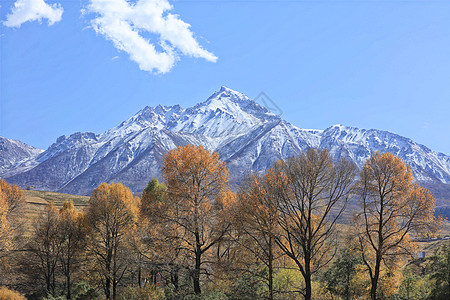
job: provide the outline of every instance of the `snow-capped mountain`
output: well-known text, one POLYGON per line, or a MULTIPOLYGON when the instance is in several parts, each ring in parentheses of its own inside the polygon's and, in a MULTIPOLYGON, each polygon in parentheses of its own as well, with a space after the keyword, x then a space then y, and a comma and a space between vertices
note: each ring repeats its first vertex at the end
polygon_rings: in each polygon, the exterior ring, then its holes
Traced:
POLYGON ((45 150, 36 148, 19 141, 5 138, 0 136, 0 175, 8 172, 12 172, 12 170, 16 170, 16 172, 19 172, 32 164, 33 159, 45 150))
POLYGON ((446 184, 450 183, 450 157, 433 151, 407 138, 385 131, 361 129, 336 125, 323 130, 311 130, 301 129, 285 121, 280 117, 241 93, 223 87, 205 101, 185 110, 178 105, 168 106, 146 107, 132 117, 102 134, 86 133, 76 133, 68 137, 62 136, 45 151, 21 163, 24 167, 18 171, 13 168, 0 172, 9 181, 24 186, 32 185, 37 189, 57 191, 78 194, 88 194, 102 182, 123 182, 135 192, 141 192, 151 177, 159 176, 164 153, 178 146, 187 144, 202 145, 209 150, 217 151, 230 170, 232 183, 238 183, 247 173, 267 170, 275 161, 297 155, 306 149, 312 147, 327 148, 334 158, 347 157, 360 166, 374 151, 391 152, 405 160, 412 168, 418 181, 426 183, 435 183, 446 184))

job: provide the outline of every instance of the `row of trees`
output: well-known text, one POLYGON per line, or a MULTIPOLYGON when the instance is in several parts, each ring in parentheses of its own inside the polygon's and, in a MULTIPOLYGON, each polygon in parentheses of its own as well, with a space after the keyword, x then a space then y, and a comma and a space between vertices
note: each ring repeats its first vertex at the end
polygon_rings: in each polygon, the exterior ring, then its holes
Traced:
MULTIPOLYGON (((22 273, 33 279, 39 273, 47 293, 56 296, 58 292, 58 281, 62 278, 66 299, 72 299, 73 280, 84 280, 101 288, 106 299, 116 299, 121 295, 132 298, 125 286, 152 287, 144 299, 162 297, 180 299, 191 294, 201 298, 202 292, 216 291, 218 299, 253 299, 257 297, 269 299, 294 299, 300 296, 305 299, 327 299, 336 296, 351 300, 352 291, 350 282, 358 273, 362 282, 368 282, 367 296, 375 300, 395 294, 379 282, 393 277, 415 251, 411 238, 434 233, 442 221, 434 217, 434 199, 428 191, 413 183, 412 171, 398 158, 388 153, 383 154, 375 153, 367 160, 358 177, 356 166, 344 159, 334 162, 326 150, 310 149, 298 157, 278 162, 264 174, 254 174, 242 183, 237 193, 231 192, 226 165, 220 161, 217 153, 211 153, 200 146, 187 145, 170 151, 165 155, 162 173, 164 184, 153 178, 139 198, 133 196, 130 190, 121 184, 102 184, 94 190, 85 211, 77 211, 71 202, 66 202, 60 210, 50 203, 34 226, 34 231, 22 245, 22 251, 13 256, 22 273), (354 215, 351 226, 341 224, 350 199, 356 199, 362 208, 354 215), (340 278, 349 284, 336 283, 335 278, 340 278), (317 282, 322 282, 322 289, 317 286, 317 282)), ((7 213, 0 212, 0 230, 9 224, 7 213)))

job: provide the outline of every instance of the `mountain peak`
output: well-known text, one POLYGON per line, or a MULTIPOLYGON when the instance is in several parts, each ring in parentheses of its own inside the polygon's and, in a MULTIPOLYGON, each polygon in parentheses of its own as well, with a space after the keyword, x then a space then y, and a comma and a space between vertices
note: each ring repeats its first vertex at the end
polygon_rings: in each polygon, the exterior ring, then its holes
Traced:
POLYGON ((404 137, 381 130, 367 130, 338 124, 323 130, 311 130, 301 129, 291 124, 245 95, 223 86, 205 101, 187 109, 177 106, 164 106, 146 107, 124 122, 100 135, 89 133, 77 133, 67 137, 63 136, 46 151, 23 161, 22 151, 9 142, 0 140, 0 174, 8 174, 8 180, 23 186, 33 185, 39 189, 88 194, 101 182, 112 182, 116 181, 130 183, 134 192, 141 192, 151 177, 159 176, 164 153, 177 146, 189 144, 202 145, 209 150, 217 151, 229 168, 232 182, 239 182, 246 173, 264 171, 271 167, 275 161, 295 156, 312 147, 327 149, 334 159, 345 157, 361 167, 374 151, 394 153, 410 165, 418 182, 441 183, 450 183, 450 156, 437 153, 404 137))
POLYGON ((204 103, 208 103, 210 99, 214 99, 216 98, 222 101, 225 101, 230 100, 234 102, 236 102, 248 100, 252 101, 249 97, 242 93, 229 88, 225 86, 221 86, 221 88, 217 91, 212 94, 204 103))
MULTIPOLYGON (((18 168, 21 163, 28 160, 33 160, 40 154, 45 151, 34 147, 17 140, 9 139, 0 136, 0 179, 5 175, 5 173, 17 168, 24 171, 24 168, 18 168)), ((13 173, 9 173, 10 176, 13 173)))
POLYGON ((228 91, 233 91, 231 89, 225 86, 221 86, 219 91, 221 92, 228 91))

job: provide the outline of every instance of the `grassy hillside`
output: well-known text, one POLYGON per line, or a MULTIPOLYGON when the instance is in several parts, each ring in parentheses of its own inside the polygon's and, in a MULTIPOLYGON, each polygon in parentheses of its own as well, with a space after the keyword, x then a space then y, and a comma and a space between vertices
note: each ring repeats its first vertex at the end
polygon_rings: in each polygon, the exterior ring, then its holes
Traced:
POLYGON ((56 205, 61 206, 65 200, 72 200, 75 206, 86 206, 88 202, 89 198, 88 196, 83 196, 67 194, 52 192, 42 191, 28 190, 24 190, 25 198, 26 202, 34 202, 39 203, 43 202, 48 203, 51 201, 56 205))
POLYGON ((73 195, 53 192, 41 191, 28 190, 24 190, 24 193, 26 204, 24 217, 27 231, 30 231, 33 225, 34 220, 42 213, 45 207, 49 202, 53 202, 56 206, 61 207, 65 200, 72 200, 75 206, 79 209, 86 207, 89 199, 89 197, 85 196, 73 195))

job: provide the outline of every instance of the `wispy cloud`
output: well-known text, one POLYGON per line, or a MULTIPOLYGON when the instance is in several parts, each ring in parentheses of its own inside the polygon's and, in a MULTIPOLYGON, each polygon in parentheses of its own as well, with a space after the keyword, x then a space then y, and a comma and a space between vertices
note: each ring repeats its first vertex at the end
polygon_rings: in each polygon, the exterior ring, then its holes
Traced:
POLYGON ((134 3, 130 3, 124 0, 90 0, 87 11, 97 14, 91 23, 94 30, 113 42, 117 49, 127 52, 132 60, 139 64, 140 69, 148 72, 165 73, 169 72, 179 58, 180 54, 192 57, 205 59, 212 62, 216 61, 217 57, 200 46, 190 29, 190 25, 181 20, 178 15, 167 13, 173 8, 167 0, 138 0, 134 3), (141 36, 144 31, 154 35, 156 40, 151 40, 141 36))
POLYGON ((60 21, 63 13, 63 9, 60 4, 54 4, 50 5, 44 2, 44 0, 17 0, 12 8, 11 13, 7 15, 7 19, 2 23, 6 26, 11 27, 20 27, 24 23, 30 21, 37 21, 41 22, 43 19, 47 19, 49 25, 53 25, 55 23, 60 21))

